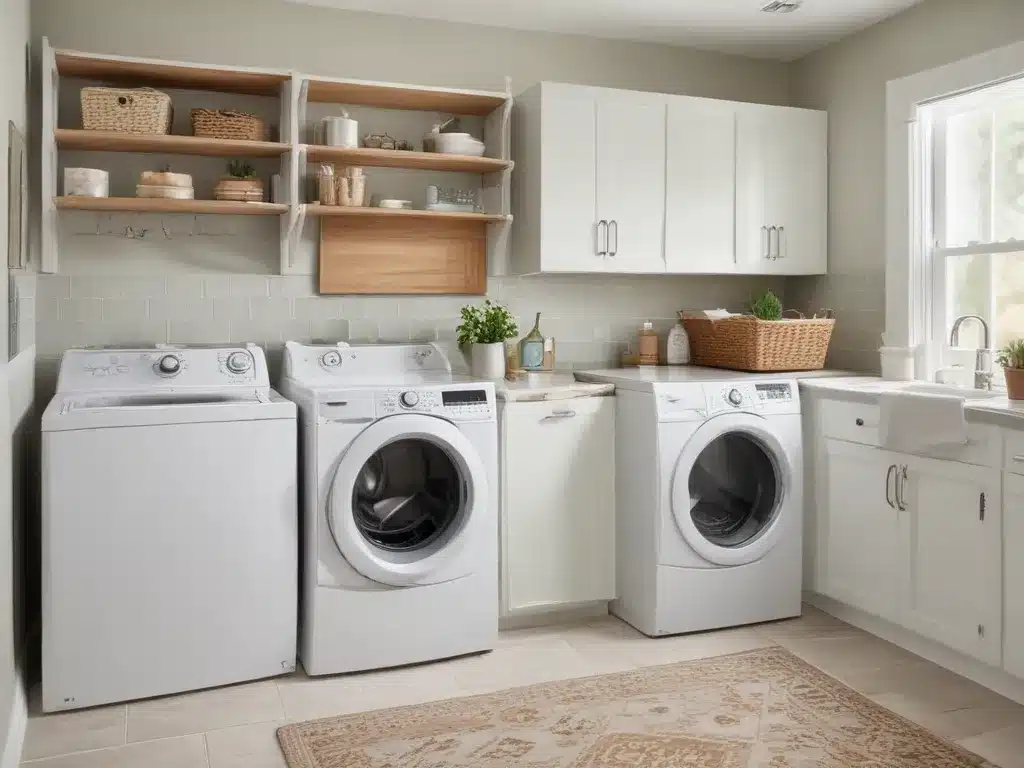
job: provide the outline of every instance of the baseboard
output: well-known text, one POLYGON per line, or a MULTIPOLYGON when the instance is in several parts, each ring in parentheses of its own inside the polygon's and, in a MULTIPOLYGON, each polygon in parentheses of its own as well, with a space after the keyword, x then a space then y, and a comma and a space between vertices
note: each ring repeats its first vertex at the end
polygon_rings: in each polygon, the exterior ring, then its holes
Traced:
POLYGON ((588 603, 565 605, 523 611, 504 616, 499 621, 499 629, 503 631, 515 630, 555 625, 576 623, 608 615, 608 601, 603 601, 588 603))
POLYGON ((0 768, 17 768, 21 758, 28 718, 27 698, 20 672, 16 671, 14 679, 14 688, 12 696, 11 711, 3 754, 0 760, 0 768))
POLYGON ((1003 670, 986 664, 911 631, 820 594, 807 591, 803 595, 804 601, 841 620, 870 633, 989 689, 1020 704, 1024 704, 1024 680, 1010 675, 1003 670))

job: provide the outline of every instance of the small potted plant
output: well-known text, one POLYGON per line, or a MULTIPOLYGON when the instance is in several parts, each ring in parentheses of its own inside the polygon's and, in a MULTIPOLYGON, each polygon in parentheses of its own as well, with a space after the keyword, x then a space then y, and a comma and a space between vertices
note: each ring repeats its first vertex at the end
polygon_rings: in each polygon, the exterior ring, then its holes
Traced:
POLYGON ((776 321, 782 319, 783 309, 780 299, 771 291, 768 291, 752 302, 750 309, 751 313, 760 320, 771 321, 776 321))
POLYGON ((512 315, 504 306, 486 300, 483 306, 466 306, 461 309, 461 322, 457 329, 457 340, 459 345, 468 356, 470 361, 470 368, 473 375, 485 379, 494 379, 503 378, 505 374, 506 356, 505 341, 518 335, 518 326, 512 315))
POLYGON ((252 202, 262 202, 264 198, 264 191, 263 182, 255 176, 254 167, 248 162, 237 160, 229 163, 227 167, 228 175, 220 180, 214 190, 214 197, 218 200, 252 202))
POLYGON ((998 363, 1003 366, 1009 399, 1017 401, 1024 400, 1024 339, 1018 339, 1008 343, 1005 347, 1000 350, 998 357, 998 363))

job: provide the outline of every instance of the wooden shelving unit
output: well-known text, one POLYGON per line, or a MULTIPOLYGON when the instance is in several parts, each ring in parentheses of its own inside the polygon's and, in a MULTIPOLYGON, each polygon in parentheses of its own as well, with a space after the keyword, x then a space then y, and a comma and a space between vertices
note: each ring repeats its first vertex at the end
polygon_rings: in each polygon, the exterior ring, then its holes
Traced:
POLYGON ((67 210, 105 212, 127 212, 173 214, 272 215, 280 215, 288 212, 289 206, 282 204, 209 200, 186 200, 147 198, 126 198, 110 197, 102 198, 72 196, 54 198, 54 204, 58 210, 67 210))
POLYGON ((456 220, 475 221, 483 223, 503 221, 509 218, 502 214, 493 214, 462 212, 434 211, 414 209, 394 209, 373 207, 329 206, 310 204, 305 207, 306 215, 322 217, 345 217, 368 218, 409 218, 443 220, 456 220))
POLYGON ((373 167, 398 168, 421 170, 478 173, 488 173, 500 171, 510 167, 510 161, 495 158, 412 151, 405 151, 362 148, 346 148, 316 145, 305 145, 307 159, 311 162, 334 162, 347 165, 373 167))
POLYGON ((505 105, 507 97, 501 94, 460 90, 385 84, 352 80, 334 80, 310 78, 308 88, 308 98, 309 102, 348 104, 390 109, 425 111, 472 116, 486 116, 505 105))
POLYGON ((292 149, 290 145, 274 142, 220 139, 190 136, 133 134, 73 129, 56 129, 55 136, 58 149, 134 153, 193 155, 215 157, 279 157, 292 149))

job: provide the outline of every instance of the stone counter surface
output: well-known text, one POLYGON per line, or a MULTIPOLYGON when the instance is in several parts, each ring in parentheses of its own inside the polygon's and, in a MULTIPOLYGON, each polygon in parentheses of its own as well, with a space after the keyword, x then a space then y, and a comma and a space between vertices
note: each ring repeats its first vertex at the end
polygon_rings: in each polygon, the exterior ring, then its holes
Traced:
POLYGON ((497 399, 512 402, 554 401, 599 396, 609 396, 614 394, 614 386, 610 384, 590 383, 576 381, 572 373, 555 372, 528 374, 516 380, 503 380, 495 383, 497 399))

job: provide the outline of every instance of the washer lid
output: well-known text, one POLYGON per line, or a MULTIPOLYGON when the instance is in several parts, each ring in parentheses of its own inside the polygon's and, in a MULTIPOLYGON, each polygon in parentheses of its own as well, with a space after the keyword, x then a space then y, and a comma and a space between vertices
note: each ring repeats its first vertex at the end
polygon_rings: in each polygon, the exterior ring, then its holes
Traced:
POLYGON ((351 566, 367 578, 392 586, 422 585, 459 578, 473 572, 486 521, 489 494, 485 467, 475 448, 456 426, 441 418, 418 414, 404 414, 377 420, 357 435, 341 457, 329 492, 328 521, 336 546, 351 566))
POLYGON ((729 413, 708 420, 697 429, 685 446, 676 464, 672 486, 672 512, 678 529, 689 546, 711 563, 726 566, 746 564, 760 559, 776 544, 783 529, 780 523, 780 513, 792 483, 792 469, 783 447, 766 419, 750 413, 729 413))

